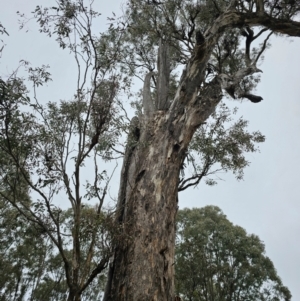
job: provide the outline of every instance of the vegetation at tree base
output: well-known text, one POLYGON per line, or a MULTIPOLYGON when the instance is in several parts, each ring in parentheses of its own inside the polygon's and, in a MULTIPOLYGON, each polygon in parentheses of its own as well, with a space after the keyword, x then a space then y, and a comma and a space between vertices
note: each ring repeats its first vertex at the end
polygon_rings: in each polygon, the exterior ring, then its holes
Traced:
POLYGON ((175 273, 176 277, 176 290, 182 301, 204 301, 211 300, 218 301, 227 300, 236 301, 240 300, 251 301, 291 300, 291 294, 287 287, 283 286, 271 260, 265 256, 265 250, 264 245, 256 235, 248 235, 244 229, 231 223, 217 206, 208 206, 200 209, 186 209, 178 211, 177 224, 176 253, 175 273))
MULTIPOLYGON (((229 1, 225 0, 196 1, 188 0, 146 1, 134 0, 128 1, 123 17, 110 17, 110 27, 105 33, 94 35, 93 21, 101 15, 92 8, 93 1, 77 0, 58 0, 48 7, 37 6, 33 13, 41 32, 55 38, 61 48, 70 51, 77 67, 76 89, 70 99, 46 103, 39 99, 39 87, 52 80, 47 65, 32 67, 27 61, 21 61, 19 68, 6 78, 0 78, 0 176, 1 230, 3 234, 3 249, 1 245, 1 261, 11 272, 11 278, 3 275, 3 298, 20 299, 28 294, 37 300, 47 297, 52 301, 67 294, 67 301, 77 301, 100 296, 102 274, 108 270, 104 301, 160 300, 169 301, 174 299, 175 220, 178 206, 178 191, 197 185, 203 178, 210 185, 216 184, 215 174, 220 171, 232 171, 238 179, 242 179, 244 168, 249 164, 244 155, 257 150, 257 143, 264 142, 264 136, 259 132, 248 133, 245 119, 231 119, 236 110, 231 111, 222 101, 225 95, 233 99, 245 99, 257 104, 263 97, 252 94, 258 82, 260 71, 257 67, 273 33, 300 37, 300 23, 294 20, 300 9, 299 0, 283 1, 278 9, 278 0, 229 1), (112 175, 108 173, 104 163, 123 158, 116 208, 104 208, 112 175), (137 77, 144 81, 143 89, 137 93, 134 103, 137 114, 131 121, 121 98, 132 97, 133 80, 137 77), (70 210, 61 210, 61 200, 69 203, 70 210), (21 67, 28 73, 27 79, 18 76, 21 67), (122 134, 128 135, 127 144, 122 143, 122 134), (252 41, 261 41, 260 45, 252 48, 252 41), (53 297, 47 290, 55 286, 53 297), (22 256, 25 247, 29 254, 22 256)), ((0 23, 0 34, 7 35, 9 31, 0 23)), ((4 44, 0 49, 0 55, 5 51, 4 44)), ((22 26, 26 26, 27 19, 22 15, 24 22, 22 26)))

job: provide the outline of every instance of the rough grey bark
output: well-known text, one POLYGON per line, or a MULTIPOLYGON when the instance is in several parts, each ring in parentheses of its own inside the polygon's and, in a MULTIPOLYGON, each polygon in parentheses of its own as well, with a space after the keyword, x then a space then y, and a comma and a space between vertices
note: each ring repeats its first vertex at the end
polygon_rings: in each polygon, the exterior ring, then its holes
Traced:
MULTIPOLYGON (((132 125, 133 132, 139 132, 140 136, 135 136, 136 143, 133 148, 128 143, 121 175, 121 184, 118 203, 118 220, 127 236, 126 240, 116 243, 114 262, 111 268, 112 276, 104 300, 173 300, 174 286, 174 265, 175 219, 177 208, 177 192, 180 167, 183 162, 187 148, 195 129, 209 117, 222 97, 220 80, 215 80, 210 85, 202 88, 202 93, 195 98, 194 102, 184 108, 185 90, 182 88, 177 95, 177 105, 167 111, 157 110, 151 116, 139 116, 139 122, 135 121, 139 129, 132 125)), ((182 86, 189 75, 186 71, 182 79, 182 86)))
POLYGON ((143 107, 144 113, 147 117, 148 116, 155 110, 154 103, 151 96, 151 91, 150 86, 151 78, 154 74, 155 73, 151 72, 147 74, 144 81, 143 94, 143 107))
MULTIPOLYGON (((174 251, 175 229, 175 218, 177 210, 177 191, 180 167, 184 159, 185 151, 192 133, 185 128, 174 128, 168 118, 172 117, 161 110, 151 118, 141 122, 141 134, 138 144, 132 154, 130 163, 127 167, 127 177, 123 179, 127 185, 121 197, 124 208, 122 218, 123 231, 129 236, 126 240, 119 242, 116 248, 113 268, 115 272, 112 278, 109 297, 104 300, 173 300, 174 286, 173 280, 174 272, 174 251)), ((208 96, 211 91, 206 91, 208 96)))
POLYGON ((157 87, 157 91, 160 91, 157 94, 156 110, 167 110, 169 106, 168 98, 169 90, 170 65, 170 61, 167 42, 160 39, 159 43, 159 47, 157 63, 158 74, 157 87))
MULTIPOLYGON (((134 152, 139 140, 140 132, 140 128, 139 121, 138 117, 133 117, 130 123, 128 137, 127 142, 120 179, 120 186, 119 190, 117 207, 116 218, 116 225, 123 227, 126 205, 126 199, 127 183, 128 179, 131 175, 129 172, 132 159, 134 152)), ((120 249, 120 242, 114 240, 115 251, 114 255, 109 265, 108 270, 107 282, 106 284, 103 301, 113 300, 111 298, 112 282, 116 265, 114 260, 118 253, 120 249)), ((152 101, 150 94, 150 84, 151 74, 148 74, 145 80, 143 100, 152 101)), ((149 114, 149 110, 147 108, 145 113, 149 114)))
POLYGON ((128 236, 127 240, 119 243, 116 249, 114 268, 116 272, 112 283, 110 300, 161 300, 162 295, 168 296, 169 301, 172 297, 174 284, 172 276, 174 272, 174 222, 177 206, 176 201, 177 193, 178 177, 174 177, 179 171, 179 163, 183 157, 176 146, 167 153, 165 145, 157 148, 162 138, 168 145, 170 140, 174 140, 168 132, 164 130, 166 124, 165 115, 162 111, 151 120, 151 126, 147 123, 148 128, 143 128, 139 143, 133 153, 131 162, 127 174, 131 176, 126 179, 125 208, 123 215, 123 230, 128 236))

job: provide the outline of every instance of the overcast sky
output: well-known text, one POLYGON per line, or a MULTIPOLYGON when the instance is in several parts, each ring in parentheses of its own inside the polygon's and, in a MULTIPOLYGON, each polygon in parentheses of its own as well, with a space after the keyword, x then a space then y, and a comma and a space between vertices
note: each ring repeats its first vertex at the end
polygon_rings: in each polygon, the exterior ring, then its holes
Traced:
MULTIPOLYGON (((180 194, 180 207, 200 207, 213 204, 219 206, 232 222, 259 236, 266 246, 266 254, 270 257, 285 285, 289 287, 293 296, 292 301, 300 301, 300 173, 300 72, 300 39, 272 38, 272 48, 266 52, 264 62, 259 68, 263 70, 262 79, 256 92, 265 99, 259 104, 249 102, 235 103, 239 108, 239 113, 246 119, 250 121, 250 129, 259 130, 266 136, 266 142, 260 145, 260 152, 247 156, 252 163, 245 171, 244 181, 237 182, 233 175, 221 175, 223 180, 215 187, 210 187, 203 185, 180 194)), ((18 64, 21 59, 29 60, 35 67, 44 64, 50 64, 54 82, 40 92, 45 101, 55 101, 61 99, 68 99, 74 92, 76 72, 75 66, 67 51, 61 51, 53 39, 48 38, 38 33, 33 23, 28 25, 28 32, 18 30, 18 25, 16 11, 25 12, 33 11, 36 5, 42 3, 46 5, 53 1, 19 0, 0 0, 1 5, 0 20, 11 36, 5 38, 6 47, 0 62, 0 75, 5 78, 18 64)), ((98 0, 103 17, 100 24, 106 24, 106 16, 110 15, 112 11, 116 12, 120 11, 120 1, 115 0, 105 1, 98 0)), ((104 28, 99 26, 99 32, 104 28)), ((114 188, 116 192, 118 183, 114 188)))

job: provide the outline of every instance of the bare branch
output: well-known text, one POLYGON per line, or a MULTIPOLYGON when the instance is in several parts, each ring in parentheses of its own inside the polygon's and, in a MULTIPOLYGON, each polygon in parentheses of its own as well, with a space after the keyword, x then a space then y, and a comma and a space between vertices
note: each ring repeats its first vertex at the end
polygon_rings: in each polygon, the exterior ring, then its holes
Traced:
POLYGON ((262 47, 256 58, 254 63, 256 64, 258 61, 260 57, 266 48, 267 44, 267 43, 269 39, 273 33, 274 32, 270 32, 266 39, 265 39, 262 47))

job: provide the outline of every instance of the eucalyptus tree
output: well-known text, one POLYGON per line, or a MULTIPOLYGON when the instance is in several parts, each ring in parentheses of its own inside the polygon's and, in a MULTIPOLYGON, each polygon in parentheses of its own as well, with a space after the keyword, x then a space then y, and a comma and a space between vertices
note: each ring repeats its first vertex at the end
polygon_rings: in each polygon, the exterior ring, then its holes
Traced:
MULTIPOLYGON (((17 209, 1 199, 0 202, 0 264, 3 272, 0 277, 0 301, 7 301, 23 300, 42 301, 66 300, 68 296, 69 290, 65 273, 64 263, 53 242, 47 234, 44 229, 35 223, 28 223, 28 219, 20 213, 17 209)), ((86 205, 82 211, 81 224, 81 249, 85 256, 88 252, 89 245, 89 233, 91 230, 91 225, 103 224, 104 216, 99 221, 95 222, 97 218, 93 206, 86 205)), ((105 284, 105 273, 99 273, 95 280, 88 285, 81 296, 81 300, 100 300, 105 284)), ((73 228, 72 210, 61 211, 61 226, 67 232, 71 233, 73 228)), ((93 255, 92 264, 95 265, 101 261, 102 254, 95 248, 97 252, 93 255)), ((72 257, 72 250, 64 250, 68 257, 72 257)), ((98 242, 98 249, 101 242, 100 239, 98 242)), ((105 249, 100 245, 101 250, 105 249)))
MULTIPOLYGON (((258 103, 263 99, 252 92, 259 80, 260 70, 257 66, 272 34, 300 36, 300 23, 295 21, 299 8, 299 1, 224 1, 181 1, 177 0, 157 1, 130 1, 126 3, 124 16, 117 20, 112 16, 108 31, 97 36, 93 32, 93 21, 98 15, 92 8, 93 1, 58 0, 53 6, 44 8, 38 6, 33 12, 42 32, 55 37, 60 46, 70 51, 78 67, 77 87, 71 100, 41 105, 38 99, 37 88, 51 79, 47 66, 35 68, 23 61, 33 85, 33 101, 28 98, 26 89, 16 73, 2 83, 1 106, 1 151, 9 157, 9 165, 26 184, 33 199, 33 208, 21 199, 19 181, 12 181, 5 177, 5 166, 0 179, 11 190, 1 189, 1 196, 30 221, 43 229, 56 247, 63 262, 69 300, 78 300, 91 282, 110 263, 104 300, 174 300, 174 266, 175 222, 179 191, 198 184, 203 178, 220 169, 234 171, 239 179, 248 163, 243 153, 256 150, 255 143, 265 140, 259 132, 247 133, 245 121, 241 119, 226 128, 222 122, 230 118, 227 106, 218 108, 224 96, 258 103), (100 218, 110 178, 105 172, 99 170, 99 159, 109 160, 116 156, 124 156, 115 216, 109 215, 104 228, 93 222, 87 236, 83 236, 81 230, 82 204, 88 200, 97 201, 95 215, 100 218), (135 76, 143 79, 144 85, 137 103, 137 115, 127 124, 127 113, 119 97, 123 91, 130 93, 131 83, 135 76), (58 204, 63 194, 72 209, 72 232, 62 226, 62 210, 58 204), (83 169, 91 162, 95 177, 84 185, 83 169), (125 151, 120 150, 120 133, 124 130, 128 135, 125 151), (82 239, 87 239, 89 244, 87 252, 83 251, 82 239), (97 251, 101 257, 96 263, 91 259, 97 251), (260 46, 252 47, 252 42, 260 40, 260 46), (190 174, 185 169, 186 165, 193 168, 190 174), (24 109, 27 104, 34 112, 24 109)), ((214 179, 208 178, 208 183, 213 185, 214 179)))
POLYGON ((218 207, 212 206, 207 206, 203 208, 185 209, 178 211, 176 237, 176 262, 175 266, 176 272, 176 291, 182 300, 196 301, 209 300, 217 301, 228 300, 236 301, 240 300, 251 301, 283 300, 287 301, 291 300, 291 293, 282 283, 271 260, 265 254, 265 246, 256 235, 250 235, 242 228, 232 224, 218 207))
MULTIPOLYGON (((70 99, 45 104, 40 98, 38 88, 52 79, 47 66, 33 67, 29 62, 21 61, 18 69, 0 80, 0 196, 3 212, 2 221, 5 246, 1 258, 12 270, 10 277, 1 277, 1 293, 6 298, 12 300, 59 300, 84 300, 101 292, 101 285, 91 293, 91 284, 101 280, 109 259, 112 254, 111 239, 112 235, 117 241, 119 231, 112 226, 112 212, 103 208, 104 201, 107 194, 111 175, 96 163, 101 159, 108 160, 111 155, 108 145, 112 146, 118 138, 118 132, 123 125, 116 99, 118 92, 126 83, 122 84, 119 77, 112 69, 114 62, 113 55, 100 65, 95 37, 91 33, 91 21, 99 15, 81 2, 71 3, 62 1, 54 8, 55 14, 47 15, 53 22, 58 43, 62 48, 69 47, 79 72, 76 81, 76 90, 70 99), (16 225, 21 217, 22 224, 16 226, 18 231, 11 231, 11 227, 7 220, 9 216, 19 216, 12 224, 16 225), (21 69, 26 72, 28 78, 19 76, 21 69), (68 203, 71 208, 68 214, 63 210, 68 203), (90 201, 92 206, 85 205, 90 201), (6 217, 7 211, 12 213, 6 217), (30 240, 32 244, 29 249, 30 240)), ((34 14, 40 17, 40 22, 48 11, 37 7, 34 14)), ((0 33, 6 35, 8 31, 1 24, 0 33)), ((2 53, 6 50, 3 44, 2 53)))
MULTIPOLYGON (((268 45, 269 40, 272 35, 300 36, 300 23, 296 21, 300 7, 300 1, 259 0, 239 1, 181 1, 177 0, 157 1, 145 1, 131 0, 127 4, 123 21, 127 29, 122 47, 127 55, 120 59, 124 70, 141 77, 145 75, 142 99, 144 112, 134 120, 136 145, 127 149, 122 170, 118 203, 118 220, 123 227, 125 232, 132 236, 132 240, 116 243, 114 259, 111 269, 105 300, 174 300, 174 259, 175 219, 178 206, 178 188, 184 181, 196 184, 201 175, 197 167, 193 174, 182 180, 180 176, 182 167, 189 156, 189 149, 193 142, 193 138, 205 125, 206 121, 214 112, 224 96, 233 99, 243 99, 257 105, 263 98, 253 93, 261 71, 257 65, 268 45), (181 72, 180 78, 175 76, 179 68, 181 72)), ((222 148, 211 154, 213 158, 223 152, 222 148)), ((232 136, 226 141, 231 148, 232 136)))

